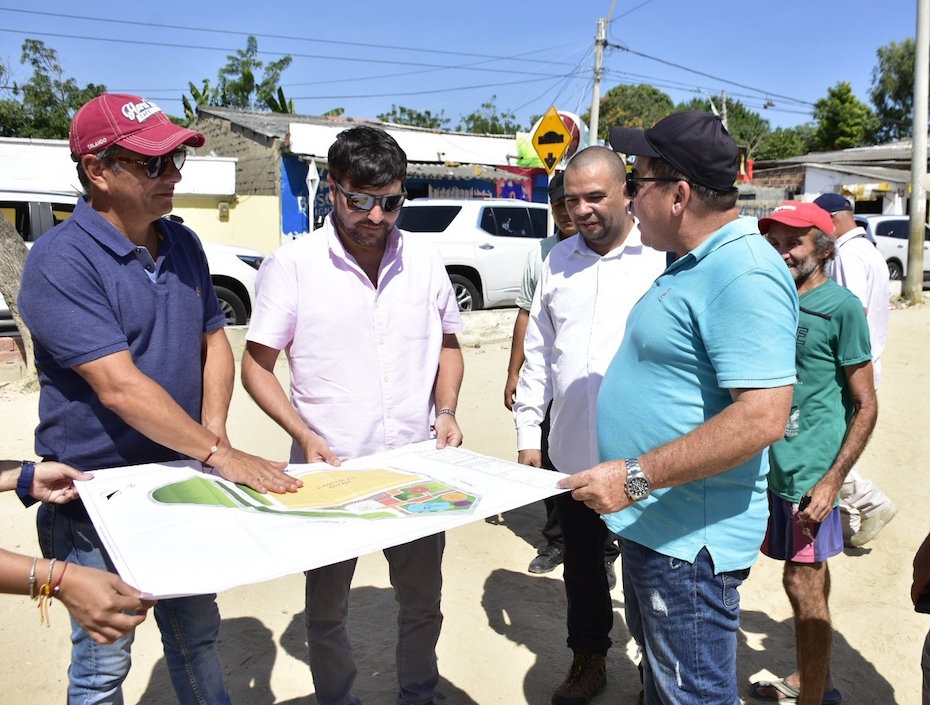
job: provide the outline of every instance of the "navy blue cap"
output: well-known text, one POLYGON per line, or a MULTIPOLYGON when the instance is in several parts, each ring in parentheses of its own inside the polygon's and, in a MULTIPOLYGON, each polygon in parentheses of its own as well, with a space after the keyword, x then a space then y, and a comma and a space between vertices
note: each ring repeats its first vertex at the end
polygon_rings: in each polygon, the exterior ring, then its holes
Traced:
POLYGON ((827 193, 820 196, 813 201, 816 205, 820 207, 829 213, 833 213, 841 211, 853 211, 853 207, 845 197, 837 193, 827 193))
POLYGON ((562 171, 552 176, 548 186, 548 197, 550 203, 554 203, 564 198, 564 177, 562 171))
POLYGON ((662 159, 691 181, 716 191, 728 191, 733 188, 737 177, 739 164, 739 149, 718 118, 712 114, 700 111, 685 111, 669 115, 645 130, 618 126, 611 127, 609 135, 609 143, 614 150, 628 155, 643 156, 662 159))

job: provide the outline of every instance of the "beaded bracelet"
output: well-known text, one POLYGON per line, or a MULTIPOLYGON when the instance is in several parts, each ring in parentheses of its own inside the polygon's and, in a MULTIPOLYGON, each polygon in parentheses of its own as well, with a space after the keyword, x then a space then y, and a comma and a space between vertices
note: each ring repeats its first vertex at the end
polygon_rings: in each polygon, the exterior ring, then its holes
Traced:
POLYGON ((455 411, 449 408, 444 408, 437 411, 437 417, 440 415, 445 414, 449 415, 455 418, 455 411))

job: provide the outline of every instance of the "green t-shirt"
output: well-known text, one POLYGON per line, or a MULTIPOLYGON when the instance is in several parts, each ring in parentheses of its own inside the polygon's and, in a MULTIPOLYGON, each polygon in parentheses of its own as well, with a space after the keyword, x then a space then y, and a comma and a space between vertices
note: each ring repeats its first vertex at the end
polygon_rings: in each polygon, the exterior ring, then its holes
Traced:
POLYGON ((784 499, 795 503, 821 479, 833 463, 841 447, 855 409, 849 394, 844 368, 871 360, 869 330, 861 302, 855 295, 830 279, 824 284, 802 295, 799 300, 800 310, 796 349, 797 382, 794 387, 792 407, 784 438, 771 446, 768 485, 772 492, 784 499))

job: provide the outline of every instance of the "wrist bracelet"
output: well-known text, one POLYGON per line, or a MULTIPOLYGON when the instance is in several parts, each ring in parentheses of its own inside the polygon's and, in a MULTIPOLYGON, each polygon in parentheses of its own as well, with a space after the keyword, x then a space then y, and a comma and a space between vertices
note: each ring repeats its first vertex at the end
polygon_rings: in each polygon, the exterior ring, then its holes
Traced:
POLYGON ((438 410, 436 415, 437 417, 441 415, 446 414, 451 416, 455 419, 455 411, 449 408, 445 408, 438 410))
POLYGON ((38 557, 34 557, 31 566, 28 582, 30 599, 36 600, 37 596, 35 588, 36 584, 35 571, 38 559, 38 557))
POLYGON ((27 507, 31 506, 37 502, 38 500, 31 496, 32 485, 34 480, 35 462, 23 460, 20 473, 16 487, 16 493, 23 505, 27 507))
POLYGON ((215 444, 210 448, 210 452, 208 454, 201 462, 204 465, 206 465, 212 456, 218 451, 221 440, 217 435, 215 444))
POLYGON ((53 598, 51 582, 56 559, 52 558, 49 564, 48 574, 46 583, 39 588, 38 602, 38 606, 40 617, 40 625, 44 623, 48 627, 50 627, 50 621, 48 611, 53 598))
POLYGON ((65 561, 63 567, 61 574, 53 587, 51 591, 53 596, 58 594, 60 590, 63 578, 67 569, 69 564, 65 561))

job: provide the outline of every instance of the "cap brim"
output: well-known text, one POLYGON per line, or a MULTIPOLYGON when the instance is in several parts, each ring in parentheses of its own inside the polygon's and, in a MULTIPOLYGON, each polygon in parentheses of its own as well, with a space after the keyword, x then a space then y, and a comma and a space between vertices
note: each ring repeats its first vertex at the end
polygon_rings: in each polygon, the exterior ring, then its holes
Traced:
POLYGON ((177 125, 162 123, 145 130, 141 130, 115 143, 120 146, 146 156, 156 156, 170 152, 183 144, 196 148, 204 145, 205 139, 203 134, 177 125))
POLYGON ((634 156, 661 157, 646 139, 644 130, 636 128, 631 128, 620 126, 613 126, 609 132, 609 144, 615 151, 634 156))
POLYGON ((780 212, 758 220, 759 229, 762 234, 766 234, 771 224, 776 222, 790 227, 801 228, 809 228, 814 227, 821 229, 819 225, 812 223, 809 219, 797 216, 789 212, 780 212))

